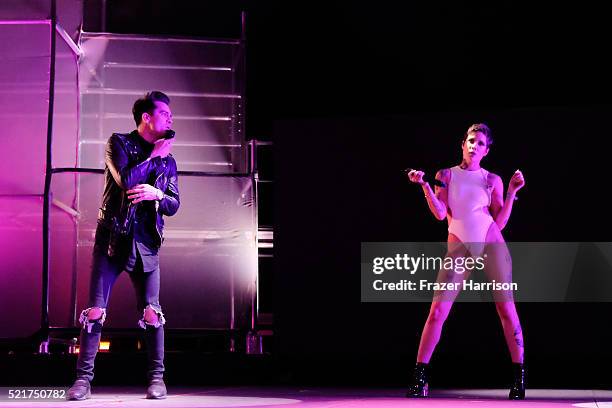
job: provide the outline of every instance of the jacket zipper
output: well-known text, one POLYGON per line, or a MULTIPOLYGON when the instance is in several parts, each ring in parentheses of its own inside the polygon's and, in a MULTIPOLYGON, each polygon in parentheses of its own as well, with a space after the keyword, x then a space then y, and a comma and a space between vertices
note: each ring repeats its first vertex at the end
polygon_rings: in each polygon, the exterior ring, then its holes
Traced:
MULTIPOLYGON (((155 222, 156 228, 160 241, 160 246, 163 241, 163 238, 161 233, 159 230, 159 226, 157 220, 159 209, 160 202, 157 202, 156 205, 156 215, 155 213, 156 218, 155 222)), ((158 182, 161 177, 164 173, 160 173, 162 174, 158 175, 154 183, 154 187, 156 187, 157 189, 158 182)))

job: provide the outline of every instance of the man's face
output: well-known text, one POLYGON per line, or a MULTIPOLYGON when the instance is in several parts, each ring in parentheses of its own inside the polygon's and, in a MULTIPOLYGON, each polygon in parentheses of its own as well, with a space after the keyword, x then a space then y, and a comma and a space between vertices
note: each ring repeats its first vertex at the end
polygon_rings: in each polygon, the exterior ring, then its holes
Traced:
POLYGON ((172 115, 171 111, 169 107, 165 102, 155 101, 155 109, 151 115, 147 114, 143 114, 143 118, 150 132, 158 136, 160 136, 164 134, 166 130, 171 129, 172 121, 172 115))

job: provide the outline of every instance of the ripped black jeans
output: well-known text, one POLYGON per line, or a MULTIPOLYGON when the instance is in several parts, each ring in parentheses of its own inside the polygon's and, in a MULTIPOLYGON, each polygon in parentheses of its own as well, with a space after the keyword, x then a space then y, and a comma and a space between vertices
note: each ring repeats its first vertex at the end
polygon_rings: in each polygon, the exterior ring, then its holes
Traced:
MULTIPOLYGON (((131 250, 132 239, 127 236, 124 247, 126 253, 120 253, 112 257, 108 256, 108 247, 110 239, 110 231, 99 224, 96 231, 95 244, 93 254, 92 269, 89 294, 88 309, 94 307, 102 308, 105 313, 112 288, 119 276, 125 268, 129 251, 131 250)), ((157 312, 162 325, 165 321, 159 301, 160 283, 160 272, 159 265, 151 272, 143 272, 142 261, 139 256, 134 268, 128 275, 135 290, 138 310, 143 311, 148 305, 157 312)), ((144 328, 142 319, 138 324, 144 328)))
MULTIPOLYGON (((132 240, 127 236, 125 244, 121 246, 127 250, 124 254, 108 255, 108 247, 110 239, 110 231, 98 224, 95 240, 89 296, 88 307, 82 311, 79 320, 82 325, 79 357, 77 363, 77 377, 87 378, 90 382, 93 378, 93 367, 99 344, 102 326, 106 318, 106 310, 112 287, 125 268, 132 240), (99 319, 89 320, 88 313, 93 308, 101 308, 102 314, 99 319)), ((134 269, 128 273, 136 293, 137 307, 143 314, 138 323, 145 331, 145 337, 149 362, 149 368, 148 375, 149 379, 163 377, 164 367, 164 338, 163 327, 165 320, 159 301, 160 281, 160 272, 159 265, 151 272, 144 272, 141 258, 137 260, 134 269), (147 307, 155 311, 158 317, 157 323, 153 324, 145 323, 144 312, 147 307)))

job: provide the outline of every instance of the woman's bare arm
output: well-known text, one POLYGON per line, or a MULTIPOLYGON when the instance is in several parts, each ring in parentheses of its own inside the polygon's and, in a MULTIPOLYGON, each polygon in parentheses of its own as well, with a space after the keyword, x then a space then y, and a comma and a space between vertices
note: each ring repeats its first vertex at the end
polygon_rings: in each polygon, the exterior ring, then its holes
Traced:
MULTIPOLYGON (((439 220, 443 220, 447 217, 448 199, 448 195, 447 188, 442 188, 438 186, 435 186, 435 192, 431 187, 427 181, 421 184, 429 208, 433 215, 439 220)), ((448 185, 449 173, 449 169, 444 169, 437 172, 435 178, 440 181, 448 185)))
POLYGON ((517 191, 524 186, 525 182, 521 173, 518 169, 510 180, 508 192, 503 200, 503 182, 499 176, 495 176, 494 188, 492 195, 492 200, 490 208, 491 214, 501 231, 506 226, 511 214, 517 191))

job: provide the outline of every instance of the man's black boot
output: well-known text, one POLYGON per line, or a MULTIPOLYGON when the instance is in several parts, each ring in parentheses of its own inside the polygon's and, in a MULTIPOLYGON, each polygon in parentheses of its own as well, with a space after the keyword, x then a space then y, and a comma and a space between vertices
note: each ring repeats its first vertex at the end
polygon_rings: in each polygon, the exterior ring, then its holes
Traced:
POLYGON ((73 384, 69 389, 67 393, 67 400, 76 400, 81 401, 90 398, 91 394, 91 390, 90 383, 86 378, 77 378, 73 384))
POLYGON ((163 380, 164 368, 164 332, 163 325, 161 325, 157 328, 151 325, 146 325, 145 331, 145 335, 148 359, 148 377, 149 379, 146 396, 147 399, 162 399, 166 397, 167 393, 166 387, 163 380))
POLYGON ((67 400, 83 400, 89 398, 91 394, 91 390, 90 383, 93 378, 94 372, 94 364, 99 345, 101 334, 101 324, 96 321, 89 323, 88 328, 83 328, 81 331, 79 349, 76 372, 77 378, 68 391, 67 396, 67 400))
POLYGON ((150 379, 148 385, 146 395, 146 399, 162 399, 166 398, 167 394, 167 390, 163 379, 160 378, 156 379, 150 379))

